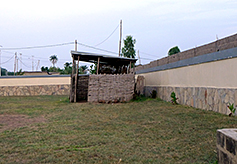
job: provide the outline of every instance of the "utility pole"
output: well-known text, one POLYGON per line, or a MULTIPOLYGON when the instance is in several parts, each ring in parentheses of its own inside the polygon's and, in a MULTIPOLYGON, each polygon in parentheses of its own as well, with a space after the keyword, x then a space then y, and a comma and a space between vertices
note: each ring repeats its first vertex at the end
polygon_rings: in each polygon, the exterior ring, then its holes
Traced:
POLYGON ((37 67, 36 66, 36 70, 37 72, 40 65, 40 60, 38 60, 37 67))
POLYGON ((119 54, 118 54, 120 57, 121 50, 121 46, 122 32, 122 20, 120 20, 120 29, 119 42, 119 54))
POLYGON ((77 40, 75 40, 75 51, 77 51, 77 40))
POLYGON ((20 68, 22 71, 22 53, 20 53, 20 68))
POLYGON ((32 54, 32 73, 34 70, 34 56, 32 54))
POLYGON ((139 49, 137 52, 139 61, 139 65, 141 65, 141 58, 140 60, 139 49))
POLYGON ((14 65, 14 77, 16 73, 16 62, 17 56, 17 52, 15 52, 15 56, 14 65))
POLYGON ((16 74, 18 71, 18 57, 16 60, 16 74))

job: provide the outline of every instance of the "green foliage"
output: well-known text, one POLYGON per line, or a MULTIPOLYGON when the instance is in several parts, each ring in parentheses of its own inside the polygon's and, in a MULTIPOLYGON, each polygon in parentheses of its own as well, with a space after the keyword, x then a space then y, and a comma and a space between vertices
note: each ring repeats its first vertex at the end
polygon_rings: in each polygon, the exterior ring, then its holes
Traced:
POLYGON ((179 104, 177 102, 178 97, 177 99, 176 96, 175 92, 172 92, 171 95, 172 100, 170 101, 175 105, 179 104))
POLYGON ((230 116, 235 113, 236 109, 234 106, 234 102, 233 104, 229 103, 228 104, 227 106, 231 112, 229 115, 230 116))
POLYGON ((24 75, 24 71, 23 73, 21 68, 17 73, 17 75, 24 75))
POLYGON ((156 98, 157 94, 157 91, 155 90, 153 90, 151 94, 152 99, 153 98, 156 98))
POLYGON ((49 72, 49 68, 47 67, 42 66, 41 69, 42 72, 49 72))
POLYGON ((64 65, 64 69, 62 70, 60 74, 71 74, 72 72, 72 62, 66 62, 64 65))
POLYGON ((172 55, 180 52, 180 48, 179 50, 178 46, 176 46, 172 48, 168 51, 168 56, 171 56, 172 55))
POLYGON ((7 70, 5 68, 1 68, 1 76, 6 76, 7 70))
POLYGON ((136 54, 136 52, 134 48, 135 46, 136 41, 137 40, 133 39, 133 37, 129 35, 130 36, 125 37, 127 38, 123 40, 124 42, 124 47, 122 48, 122 52, 121 56, 129 58, 135 58, 136 54))
POLYGON ((53 67, 55 67, 55 63, 56 64, 58 60, 57 55, 51 55, 49 60, 50 60, 51 63, 52 61, 53 67))
POLYGON ((90 74, 96 74, 97 67, 97 63, 96 63, 92 65, 90 65, 90 72, 89 70, 90 74))
POLYGON ((85 66, 80 66, 79 70, 79 74, 87 74, 87 69, 88 69, 87 65, 83 65, 85 66))

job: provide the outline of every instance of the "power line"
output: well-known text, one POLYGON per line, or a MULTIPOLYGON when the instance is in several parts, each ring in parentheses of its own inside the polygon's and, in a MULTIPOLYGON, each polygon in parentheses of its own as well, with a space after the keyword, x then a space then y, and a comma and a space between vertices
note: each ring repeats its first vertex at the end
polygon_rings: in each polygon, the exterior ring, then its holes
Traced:
POLYGON ((120 26, 118 25, 114 30, 106 39, 99 43, 95 45, 96 48, 99 44, 100 45, 109 39, 114 33, 118 28, 120 26))
POLYGON ((15 55, 14 55, 6 61, 1 63, 2 64, 8 63, 15 55))
POLYGON ((150 56, 156 57, 158 56, 153 55, 143 52, 140 51, 140 53, 150 56))
POLYGON ((76 43, 79 45, 90 48, 95 49, 101 51, 102 51, 109 53, 116 54, 118 53, 114 52, 102 49, 91 46, 81 43, 76 43))
POLYGON ((67 42, 69 43, 64 43, 49 45, 38 46, 24 47, 10 48, 1 48, 1 50, 16 50, 29 49, 44 48, 54 47, 58 46, 62 46, 72 44, 74 44, 74 42, 67 42))
POLYGON ((22 59, 21 61, 18 57, 18 59, 25 67, 30 68, 30 66, 25 65, 22 61, 22 59))

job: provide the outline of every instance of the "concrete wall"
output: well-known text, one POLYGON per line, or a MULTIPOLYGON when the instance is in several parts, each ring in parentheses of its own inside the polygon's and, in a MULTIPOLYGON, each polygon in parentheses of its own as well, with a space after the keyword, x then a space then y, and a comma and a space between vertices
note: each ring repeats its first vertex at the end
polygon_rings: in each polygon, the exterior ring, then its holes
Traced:
POLYGON ((236 164, 237 162, 237 129, 222 129, 217 131, 217 149, 218 163, 221 164, 236 164))
POLYGON ((29 76, 31 77, 23 76, 19 76, 9 77, 11 76, 5 77, 0 77, 0 96, 26 96, 47 95, 69 95, 70 77, 70 76, 66 75, 68 76, 62 75, 64 76, 29 76))
POLYGON ((158 66, 137 71, 137 75, 144 77, 144 87, 143 92, 146 96, 150 96, 152 90, 157 90, 157 96, 162 99, 167 101, 171 100, 170 96, 173 91, 175 92, 177 97, 179 98, 178 103, 195 107, 207 110, 211 110, 217 112, 225 114, 231 113, 227 107, 228 102, 236 104, 237 106, 237 78, 236 74, 237 66, 237 48, 231 48, 233 49, 224 50, 208 54, 197 56, 192 58, 186 59, 160 66, 158 66))
POLYGON ((108 75, 90 75, 89 78, 88 98, 88 102, 100 102, 104 103, 115 102, 122 102, 131 100, 133 97, 135 81, 135 75, 133 74, 126 74, 112 75, 106 74, 108 75))
POLYGON ((42 85, 53 85, 70 84, 70 76, 68 75, 61 75, 57 76, 10 76, 0 77, 0 86, 25 86, 42 85))

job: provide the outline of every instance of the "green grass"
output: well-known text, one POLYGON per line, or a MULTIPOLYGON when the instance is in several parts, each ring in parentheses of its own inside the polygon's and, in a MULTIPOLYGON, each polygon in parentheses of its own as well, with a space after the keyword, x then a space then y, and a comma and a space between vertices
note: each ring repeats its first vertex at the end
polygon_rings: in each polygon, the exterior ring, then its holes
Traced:
POLYGON ((210 111, 205 111, 184 106, 171 104, 157 99, 142 99, 142 101, 136 101, 127 103, 109 104, 77 103, 69 103, 67 97, 63 96, 40 96, 38 97, 0 97, 0 114, 9 115, 26 115, 30 118, 44 117, 46 122, 30 124, 30 125, 7 130, 0 132, 0 163, 215 163, 217 159, 216 148, 216 129, 229 128, 237 127, 237 117, 230 117, 210 111))

